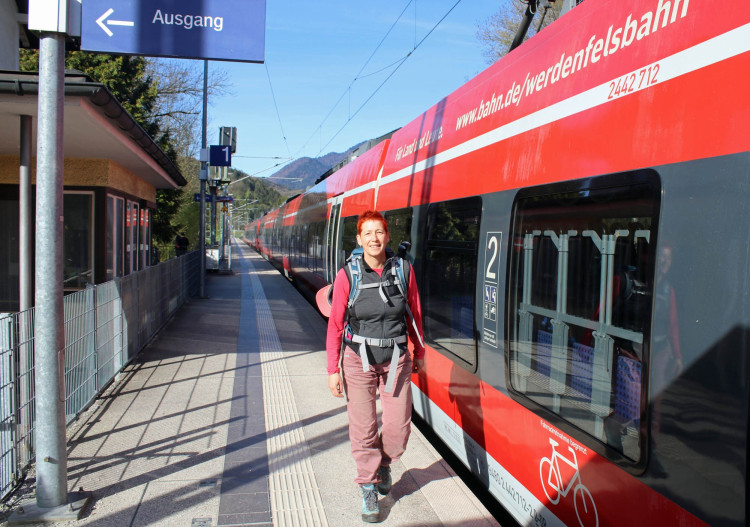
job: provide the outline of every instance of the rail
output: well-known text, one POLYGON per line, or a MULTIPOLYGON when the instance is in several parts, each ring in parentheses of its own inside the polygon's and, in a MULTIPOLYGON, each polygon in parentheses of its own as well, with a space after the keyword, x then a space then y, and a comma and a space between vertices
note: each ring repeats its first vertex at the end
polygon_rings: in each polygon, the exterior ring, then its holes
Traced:
MULTIPOLYGON (((84 411, 124 367, 140 352, 186 300, 198 293, 200 268, 199 251, 194 251, 182 257, 174 258, 136 273, 70 294, 64 297, 65 361, 65 400, 66 422, 69 423, 84 411)), ((34 371, 34 308, 25 311, 0 315, 0 501, 4 500, 14 489, 34 459, 35 404, 34 371)))

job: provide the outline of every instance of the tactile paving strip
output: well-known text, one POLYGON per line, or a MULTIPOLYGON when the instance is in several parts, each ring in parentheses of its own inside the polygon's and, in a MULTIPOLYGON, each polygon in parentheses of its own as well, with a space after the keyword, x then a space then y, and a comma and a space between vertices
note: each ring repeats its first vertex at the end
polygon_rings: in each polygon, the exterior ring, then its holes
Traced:
POLYGON ((265 423, 267 434, 267 448, 269 467, 269 489, 273 522, 275 527, 296 526, 324 526, 328 525, 310 457, 309 449, 301 426, 290 379, 275 326, 265 294, 256 273, 250 273, 253 293, 256 309, 262 367, 262 378, 265 412, 265 423))

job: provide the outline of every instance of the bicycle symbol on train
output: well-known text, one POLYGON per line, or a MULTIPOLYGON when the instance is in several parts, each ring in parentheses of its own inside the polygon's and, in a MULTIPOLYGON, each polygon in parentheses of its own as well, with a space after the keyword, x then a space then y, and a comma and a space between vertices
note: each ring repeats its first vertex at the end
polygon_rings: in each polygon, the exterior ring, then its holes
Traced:
MULTIPOLYGON (((562 499, 566 497, 573 488, 574 507, 581 527, 598 527, 598 516, 593 498, 590 492, 582 482, 575 451, 572 447, 568 446, 568 449, 572 455, 572 460, 566 457, 555 449, 560 444, 553 439, 549 438, 552 449, 551 457, 543 457, 540 462, 540 476, 543 490, 550 503, 555 505, 562 499), (561 459, 571 469, 575 472, 567 484, 563 484, 563 474, 560 467, 561 459)), ((567 467, 562 467, 568 472, 567 467)))

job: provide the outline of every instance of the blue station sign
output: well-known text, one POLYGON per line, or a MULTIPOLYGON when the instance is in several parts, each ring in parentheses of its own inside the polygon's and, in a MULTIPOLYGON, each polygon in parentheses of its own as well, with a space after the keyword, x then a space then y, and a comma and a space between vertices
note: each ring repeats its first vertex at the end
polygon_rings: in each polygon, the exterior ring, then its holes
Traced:
POLYGON ((225 167, 231 166, 231 146, 227 145, 209 145, 209 165, 216 167, 225 167))
POLYGON ((264 63, 266 0, 83 0, 82 5, 81 50, 110 53, 264 63))
MULTIPOLYGON (((233 196, 215 196, 211 194, 204 194, 204 201, 207 203, 212 203, 213 201, 222 202, 233 202, 234 199, 233 196)), ((199 203, 200 199, 200 193, 194 193, 194 201, 199 203)))

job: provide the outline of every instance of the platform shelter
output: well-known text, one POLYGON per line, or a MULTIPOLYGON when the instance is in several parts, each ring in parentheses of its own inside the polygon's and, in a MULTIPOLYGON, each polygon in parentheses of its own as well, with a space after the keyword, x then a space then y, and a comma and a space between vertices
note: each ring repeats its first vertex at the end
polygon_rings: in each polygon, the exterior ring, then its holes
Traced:
MULTIPOLYGON (((66 72, 64 95, 64 232, 63 246, 65 291, 71 292, 140 270, 158 261, 153 251, 152 226, 158 189, 172 189, 186 185, 186 180, 178 168, 103 84, 94 82, 82 72, 66 72)), ((23 204, 19 199, 21 152, 24 147, 31 147, 31 194, 34 194, 36 159, 36 133, 39 116, 37 111, 39 87, 38 74, 15 71, 0 71, 0 312, 19 311, 19 215, 23 204), (21 133, 21 121, 31 122, 31 133, 21 133)), ((32 216, 34 202, 31 198, 32 216)))

